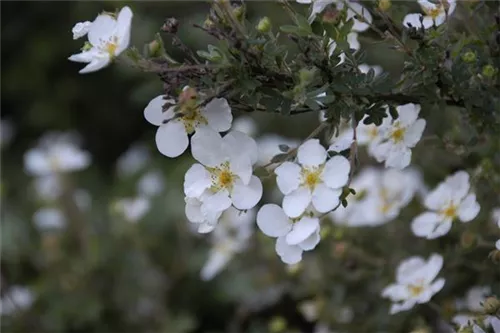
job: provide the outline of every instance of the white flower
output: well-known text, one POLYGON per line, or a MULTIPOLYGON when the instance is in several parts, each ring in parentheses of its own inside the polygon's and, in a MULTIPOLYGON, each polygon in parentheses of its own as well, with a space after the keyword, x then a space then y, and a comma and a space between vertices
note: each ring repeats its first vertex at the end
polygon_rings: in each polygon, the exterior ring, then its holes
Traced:
POLYGON ((295 218, 303 214, 306 209, 311 203, 316 210, 321 213, 325 213, 330 211, 337 207, 340 201, 339 197, 342 193, 342 189, 347 183, 350 170, 350 163, 346 158, 340 155, 335 156, 327 161, 327 153, 324 147, 320 144, 318 139, 309 139, 298 148, 297 157, 298 163, 290 162, 285 162, 275 169, 278 187, 285 196, 283 200, 283 209, 288 216, 295 218))
POLYGON ((418 115, 420 111, 420 105, 410 103, 396 107, 396 109, 399 115, 398 119, 393 120, 391 124, 384 129, 384 133, 381 134, 382 138, 381 143, 376 145, 373 149, 373 153, 378 162, 386 161, 384 166, 402 169, 408 166, 411 160, 411 149, 417 144, 421 137, 426 124, 425 119, 418 119, 418 115))
POLYGON ((435 280, 441 269, 443 264, 443 259, 441 255, 433 253, 427 261, 420 257, 416 256, 408 258, 401 262, 396 272, 396 283, 387 286, 382 292, 382 297, 390 299, 393 303, 390 310, 390 314, 393 314, 411 309, 415 304, 421 304, 429 302, 433 295, 440 291, 443 287, 446 279, 442 278, 435 280))
POLYGON ((238 131, 243 133, 251 137, 255 137, 256 134, 258 130, 258 128, 257 124, 254 119, 249 116, 241 116, 234 120, 234 121, 232 125, 231 130, 238 131))
POLYGON ((65 226, 67 221, 66 218, 60 209, 51 207, 41 208, 37 210, 33 216, 33 221, 35 225, 38 229, 42 231, 47 230, 61 229, 65 226))
POLYGON ((425 0, 418 0, 422 10, 426 14, 423 17, 422 14, 415 13, 407 14, 403 21, 403 25, 407 26, 420 27, 427 29, 433 26, 433 25, 438 26, 444 23, 446 19, 446 16, 450 16, 454 11, 456 7, 456 0, 442 0, 435 3, 425 0), (446 14, 446 7, 448 7, 448 10, 446 14))
POLYGON ((349 203, 347 207, 341 207, 329 214, 336 223, 345 224, 349 226, 376 226, 390 221, 397 217, 402 209, 409 203, 422 185, 420 174, 415 170, 406 170, 388 169, 380 170, 372 168, 365 168, 360 174, 355 177, 351 183, 350 187, 356 191, 356 194, 349 198, 349 203))
POLYGON ((150 152, 147 146, 143 144, 134 144, 123 154, 119 158, 116 165, 118 175, 121 177, 128 176, 136 173, 145 167, 151 159, 150 152))
POLYGON ((148 197, 152 197, 158 195, 164 190, 165 186, 165 182, 163 174, 158 170, 152 170, 143 175, 140 179, 137 185, 137 191, 140 196, 148 197))
POLYGON ((465 171, 460 171, 448 177, 431 192, 425 198, 424 205, 429 211, 421 214, 414 219, 411 226, 413 233, 417 236, 432 239, 440 237, 448 233, 452 226, 452 222, 458 219, 463 222, 469 222, 475 218, 479 212, 480 207, 476 200, 476 195, 470 191, 469 175, 465 171))
POLYGON ((29 289, 25 287, 15 285, 10 287, 9 287, 3 296, 0 300, 0 314, 5 315, 9 315, 14 313, 19 310, 23 310, 27 309, 31 306, 35 299, 33 292, 29 289))
POLYGON ((392 120, 388 110, 388 106, 385 106, 386 110, 386 117, 383 118, 382 123, 378 126, 372 123, 368 125, 364 124, 364 120, 369 116, 365 116, 359 123, 356 129, 357 133, 357 141, 358 145, 363 146, 367 146, 368 152, 371 156, 375 156, 375 148, 382 142, 384 138, 384 134, 387 130, 391 124, 392 120))
POLYGON ((339 0, 297 0, 298 3, 305 4, 313 4, 309 18, 309 22, 312 23, 318 14, 320 14, 328 5, 337 1, 339 0))
POLYGON ((24 165, 25 169, 29 174, 37 176, 43 176, 60 173, 75 171, 84 169, 89 166, 91 159, 88 153, 79 149, 73 142, 67 141, 60 139, 53 141, 42 138, 42 142, 38 146, 27 151, 24 156, 24 165))
POLYGON ((280 145, 284 145, 289 147, 291 149, 295 148, 299 145, 299 140, 282 137, 276 134, 267 134, 262 136, 257 139, 258 151, 258 159, 256 165, 263 166, 269 164, 274 156, 285 153, 280 149, 280 145))
POLYGON ((89 49, 85 49, 81 53, 72 55, 68 59, 75 62, 88 63, 79 73, 83 74, 96 71, 101 69, 108 65, 114 58, 121 54, 124 50, 128 48, 130 37, 131 23, 133 14, 130 8, 127 6, 121 9, 116 19, 115 17, 107 13, 100 14, 91 24, 88 31, 88 40, 91 46, 89 49))
POLYGON ((54 174, 48 174, 50 175, 43 176, 36 178, 34 184, 34 188, 36 193, 39 198, 45 201, 53 201, 60 197, 62 193, 63 189, 60 177, 54 174))
POLYGON ((194 223, 199 223, 203 226, 207 224, 214 226, 223 211, 232 206, 240 210, 252 209, 261 198, 263 189, 260 179, 253 175, 253 166, 257 159, 257 146, 254 140, 240 132, 232 131, 222 138, 218 133, 207 127, 201 127, 192 138, 192 155, 199 163, 195 163, 186 173, 184 183, 184 190, 186 197, 186 213, 188 220, 194 223))
POLYGON ((368 10, 358 3, 347 0, 337 2, 337 10, 343 10, 345 5, 348 7, 346 21, 353 19, 354 23, 352 29, 352 31, 358 32, 362 32, 367 30, 370 26, 373 20, 372 16, 368 10), (360 20, 357 18, 359 17, 363 18, 360 20))
POLYGON ((289 264, 295 264, 302 260, 302 252, 314 249, 320 240, 320 228, 319 219, 309 212, 298 218, 292 219, 286 215, 284 210, 280 206, 273 204, 266 204, 261 208, 257 214, 257 224, 260 230, 268 236, 277 238, 275 249, 283 262, 289 264))
MULTIPOLYGON (((163 104, 168 103, 174 104, 174 100, 165 100, 161 94, 153 99, 147 106, 144 111, 144 115, 147 121, 154 125, 159 126, 155 138, 158 149, 163 155, 170 157, 176 157, 182 154, 187 148, 189 144, 188 135, 192 134, 200 128, 207 126, 218 132, 223 132, 230 129, 232 121, 232 117, 231 110, 226 100, 222 98, 217 98, 210 101, 207 105, 202 108, 192 105, 180 110, 183 114, 176 117, 175 106, 171 106, 165 111, 163 111, 163 104)), ((187 87, 184 91, 192 88, 187 87)))
POLYGON ((89 31, 92 24, 92 22, 88 21, 84 21, 86 22, 79 22, 72 28, 73 38, 75 40, 80 38, 86 35, 89 31))
POLYGON ((345 129, 347 130, 343 130, 337 135, 339 136, 333 136, 330 140, 330 145, 328 149, 328 151, 339 152, 341 152, 350 148, 352 144, 353 140, 353 133, 352 129, 345 129))
POLYGON ((383 68, 381 66, 377 65, 372 66, 367 64, 360 64, 358 67, 358 68, 362 73, 367 74, 371 68, 372 69, 374 70, 374 76, 376 77, 382 73, 383 72, 383 68))
POLYGON ((6 120, 0 120, 0 148, 2 148, 9 144, 12 139, 14 133, 14 129, 13 126, 10 121, 6 120))
MULTIPOLYGON (((469 312, 461 312, 453 317, 451 321, 456 324, 460 327, 464 327, 475 321, 475 314, 480 314, 483 312, 483 308, 481 304, 491 293, 491 288, 488 286, 474 286, 468 290, 464 299, 457 299, 455 303, 455 308, 458 310, 467 311, 469 312)), ((484 326, 489 326, 491 322, 492 316, 484 316, 483 321, 484 326)))
MULTIPOLYGON (((496 318, 498 317, 491 317, 491 323, 490 321, 494 333, 500 333, 500 319, 496 318)), ((473 327, 473 333, 486 333, 481 327, 476 324, 473 324, 472 329, 473 327)))
POLYGON ((122 198, 115 201, 113 205, 113 209, 120 214, 129 222, 135 223, 141 220, 149 211, 151 207, 150 202, 147 198, 141 197, 137 197, 133 198, 122 198))
POLYGON ((221 216, 218 226, 211 235, 211 243, 214 245, 209 254, 209 258, 203 267, 200 273, 203 280, 210 280, 222 270, 227 265, 234 255, 244 250, 248 244, 248 241, 253 232, 253 223, 255 220, 255 210, 240 211, 230 206, 221 216))

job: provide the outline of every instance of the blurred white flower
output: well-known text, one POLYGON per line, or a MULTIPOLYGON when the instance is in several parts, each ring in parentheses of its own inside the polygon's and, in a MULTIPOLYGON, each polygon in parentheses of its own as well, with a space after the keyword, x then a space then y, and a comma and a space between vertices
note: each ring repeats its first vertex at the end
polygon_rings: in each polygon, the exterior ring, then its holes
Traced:
POLYGON ((454 11, 456 7, 456 0, 440 0, 435 3, 425 0, 417 0, 420 6, 425 15, 424 17, 422 14, 416 13, 407 14, 403 21, 403 25, 410 27, 415 27, 417 28, 422 27, 427 29, 433 26, 438 26, 444 23, 446 19, 446 17, 451 15, 454 11))
POLYGON ((287 215, 293 218, 300 217, 311 203, 318 212, 325 213, 337 207, 340 201, 339 197, 342 193, 342 189, 347 183, 350 170, 350 163, 346 158, 340 155, 335 156, 327 161, 327 153, 325 148, 320 144, 318 139, 309 139, 298 148, 297 157, 297 163, 291 162, 284 162, 278 167, 274 171, 277 176, 277 185, 281 191, 285 196, 283 200, 283 209, 287 215))
POLYGON ((46 137, 42 138, 40 144, 36 147, 29 150, 24 154, 24 165, 25 169, 30 175, 39 176, 44 176, 80 170, 87 168, 90 164, 91 158, 89 153, 82 150, 70 141, 64 141, 62 136, 58 137, 46 137))
POLYGON ((84 21, 86 22, 80 22, 76 23, 74 27, 72 28, 73 38, 75 40, 80 38, 86 35, 89 31, 92 24, 92 22, 88 21, 84 21))
POLYGON ((203 280, 210 280, 225 268, 234 255, 241 252, 247 247, 249 239, 253 233, 253 223, 255 220, 255 210, 241 211, 231 207, 224 211, 221 215, 218 226, 211 235, 212 248, 209 254, 209 256, 200 273, 203 280))
POLYGON ((388 107, 385 105, 386 111, 386 117, 383 118, 382 123, 378 126, 372 123, 368 125, 364 124, 364 120, 368 117, 366 116, 360 121, 356 129, 357 133, 357 141, 358 145, 363 146, 367 146, 368 152, 370 156, 375 156, 375 152, 378 145, 382 142, 384 138, 384 134, 391 125, 392 119, 388 111, 388 107))
POLYGON ((34 213, 33 218, 33 222, 37 228, 41 231, 51 230, 55 230, 64 228, 67 222, 66 218, 63 213, 59 208, 53 207, 44 207, 39 209, 34 213))
POLYGON ((152 170, 143 175, 138 182, 137 187, 138 195, 146 197, 152 197, 162 193, 165 187, 165 180, 163 174, 158 170, 152 170))
POLYGON ((383 128, 383 132, 381 133, 382 141, 373 148, 373 154, 379 163, 385 160, 385 166, 402 169, 408 166, 411 160, 411 149, 417 144, 421 137, 427 122, 423 119, 418 119, 418 115, 420 111, 420 105, 409 103, 407 104, 398 106, 396 109, 398 113, 398 119, 393 120, 391 124, 383 128))
MULTIPOLYGON (((500 319, 492 316, 491 319, 490 323, 494 333, 500 333, 500 319)), ((473 324, 472 329, 473 329, 473 333, 486 333, 481 327, 476 324, 473 324)))
POLYGON ((339 136, 332 136, 329 143, 330 143, 328 150, 329 151, 337 152, 338 153, 348 149, 351 147, 353 140, 353 133, 352 129, 347 129, 342 131, 337 135, 339 136))
POLYGON ((390 221, 396 218, 404 207, 408 204, 423 185, 420 175, 416 170, 410 169, 401 170, 395 169, 386 169, 364 168, 352 181, 350 187, 356 191, 356 194, 348 198, 349 205, 346 207, 341 206, 336 210, 329 214, 335 223, 351 226, 376 226, 390 221))
POLYGON ((114 211, 120 214, 129 222, 135 223, 141 220, 149 211, 151 207, 149 199, 142 197, 137 197, 133 198, 123 198, 119 199, 114 202, 113 207, 114 211))
POLYGON ((60 177, 54 174, 50 174, 48 175, 39 177, 35 179, 34 184, 34 188, 37 196, 41 199, 45 201, 53 201, 60 197, 63 190, 60 177))
POLYGON ((257 135, 258 127, 256 122, 252 117, 248 116, 241 116, 237 118, 236 118, 233 123, 231 129, 232 130, 241 132, 251 137, 255 137, 256 133, 257 135))
POLYGON ((320 14, 328 5, 337 1, 339 0, 297 0, 298 3, 305 4, 313 4, 311 9, 311 13, 309 17, 309 22, 312 23, 318 14, 320 14))
MULTIPOLYGON (((99 14, 88 28, 88 39, 89 47, 84 47, 81 53, 75 54, 67 58, 71 61, 83 63, 88 63, 79 73, 81 74, 93 72, 101 69, 105 67, 116 57, 129 47, 131 24, 133 14, 129 7, 125 6, 120 11, 116 18, 108 13, 99 14)), ((81 30, 79 33, 83 33, 81 30)))
POLYGON ((393 303, 390 309, 390 314, 394 314, 403 311, 407 311, 417 304, 421 304, 429 302, 433 295, 440 291, 443 287, 445 283, 445 278, 436 279, 443 265, 443 257, 438 254, 432 254, 427 261, 420 257, 416 256, 403 260, 398 267, 396 273, 396 283, 388 285, 382 292, 382 297, 390 299, 393 303))
MULTIPOLYGON (((451 321, 461 327, 467 326, 471 323, 475 322, 476 314, 482 314, 483 308, 481 304, 491 293, 491 288, 488 286, 474 286, 468 290, 464 299, 457 299, 455 303, 456 309, 460 311, 458 314, 453 317, 451 321)), ((488 326, 491 324, 491 320, 492 316, 484 316, 483 321, 484 326, 488 326)))
POLYGON ((275 250, 283 262, 290 265, 298 263, 302 258, 302 252, 314 249, 320 240, 320 229, 319 218, 315 216, 313 211, 306 212, 301 216, 293 219, 287 216, 284 211, 280 206, 273 204, 266 204, 261 208, 257 214, 257 224, 260 230, 266 235, 272 237, 277 238, 275 250))
POLYGON ((14 133, 14 129, 13 126, 10 121, 2 119, 1 121, 0 119, 0 148, 2 148, 8 145, 12 139, 14 133))
POLYGON ((5 315, 10 315, 18 311, 22 311, 30 308, 35 299, 33 292, 29 289, 25 287, 15 285, 8 288, 5 293, 0 300, 0 314, 5 315))
POLYGON ((469 222, 475 218, 479 212, 480 207, 476 199, 476 195, 470 191, 469 175, 463 171, 459 171, 452 175, 447 177, 444 182, 440 183, 433 191, 428 194, 424 201, 425 207, 430 210, 417 216, 413 221, 411 226, 413 233, 417 236, 432 239, 440 237, 448 233, 452 226, 452 222, 458 219, 462 222, 469 222))
POLYGON ((127 151, 121 155, 117 161, 116 167, 118 175, 122 177, 132 175, 136 173, 142 169, 148 164, 151 159, 150 152, 147 146, 143 144, 133 144, 127 151))
MULTIPOLYGON (((223 132, 229 130, 233 119, 230 106, 225 98, 216 98, 212 100, 205 106, 201 108, 197 106, 197 102, 188 101, 187 104, 179 105, 179 114, 175 112, 176 106, 171 106, 163 112, 163 104, 168 103, 174 104, 174 100, 165 100, 164 96, 160 95, 153 99, 146 107, 144 111, 144 115, 147 121, 154 125, 158 126, 155 139, 159 151, 164 155, 170 157, 176 157, 181 155, 187 148, 189 144, 189 136, 202 127, 208 127, 218 132, 223 132)), ((195 93, 192 88, 186 87, 182 93, 186 95, 195 93)))
POLYGON ((358 32, 362 32, 367 30, 370 26, 373 20, 371 13, 364 7, 358 3, 353 1, 348 0, 340 1, 336 0, 338 1, 336 5, 338 10, 343 10, 346 5, 348 7, 346 21, 352 19, 353 19, 354 23, 352 29, 352 31, 358 32))
POLYGON ((269 164, 274 156, 284 153, 280 149, 280 145, 284 145, 289 147, 291 149, 295 148, 299 145, 299 140, 282 137, 276 134, 267 134, 257 138, 258 152, 258 159, 256 165, 263 166, 269 164))
POLYGON ((186 173, 184 183, 184 190, 186 197, 186 216, 193 223, 215 225, 221 214, 232 205, 239 210, 246 210, 254 207, 261 198, 263 190, 261 180, 253 175, 253 166, 257 160, 257 146, 254 140, 240 132, 232 131, 222 138, 218 133, 207 127, 200 128, 192 138, 192 155, 199 163, 195 163, 186 173))

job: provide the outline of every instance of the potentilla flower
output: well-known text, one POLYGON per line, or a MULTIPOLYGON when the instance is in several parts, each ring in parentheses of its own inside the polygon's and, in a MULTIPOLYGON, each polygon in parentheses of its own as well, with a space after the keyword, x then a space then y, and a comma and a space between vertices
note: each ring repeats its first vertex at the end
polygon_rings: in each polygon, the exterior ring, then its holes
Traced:
POLYGON ((245 210, 253 208, 261 198, 263 189, 260 179, 253 175, 253 166, 257 159, 257 146, 254 140, 240 132, 232 131, 222 138, 217 132, 207 127, 200 127, 192 138, 192 155, 199 163, 195 163, 186 173, 184 183, 184 190, 186 197, 186 215, 191 222, 195 223, 215 225, 223 211, 232 206, 240 210, 245 210))
POLYGON ((88 34, 89 31, 92 24, 92 22, 88 21, 84 21, 86 22, 79 22, 72 28, 73 38, 75 40, 80 38, 88 34))
POLYGON ((207 126, 218 132, 223 132, 229 130, 233 119, 230 107, 225 98, 217 98, 213 99, 204 107, 199 107, 199 102, 196 96, 196 91, 192 88, 186 87, 181 94, 179 104, 170 107, 163 112, 163 105, 166 103, 174 104, 174 100, 165 100, 162 95, 156 97, 147 105, 144 111, 144 115, 147 121, 154 125, 159 126, 155 138, 158 149, 163 155, 170 157, 176 157, 182 154, 187 148, 189 144, 189 140, 188 135, 191 135, 201 127, 207 126), (194 98, 183 98, 187 95, 194 96, 194 98))
POLYGON ((440 237, 448 233, 452 226, 452 222, 456 220, 463 222, 469 222, 475 218, 479 212, 480 207, 476 200, 476 195, 470 191, 469 175, 465 171, 460 171, 448 177, 426 196, 424 203, 425 207, 431 211, 420 214, 414 219, 411 226, 413 233, 417 236, 432 239, 440 237))
POLYGON ((318 14, 320 14, 328 5, 338 1, 339 0, 297 0, 298 3, 305 4, 313 4, 309 18, 309 22, 312 23, 318 14))
POLYGON ((202 269, 200 274, 203 280, 210 280, 226 267, 235 254, 242 252, 247 247, 249 239, 253 233, 253 223, 255 220, 255 210, 239 211, 232 206, 222 213, 218 226, 211 235, 212 248, 208 258, 202 269))
POLYGON ((386 107, 386 117, 383 118, 382 123, 378 126, 372 123, 368 125, 364 124, 364 120, 368 117, 366 115, 359 123, 356 129, 357 133, 357 141, 358 145, 363 146, 367 146, 368 152, 370 156, 375 156, 375 148, 384 140, 384 136, 386 132, 391 125, 392 121, 392 118, 389 113, 387 105, 386 107))
POLYGON ((349 203, 347 207, 340 207, 331 213, 330 215, 335 223, 351 226, 374 226, 386 223, 396 218, 404 207, 411 201, 422 185, 420 174, 415 170, 404 170, 390 169, 380 170, 372 168, 365 168, 361 173, 354 178, 350 185, 357 193, 349 197, 349 203))
POLYGON ((319 219, 313 209, 311 209, 300 216, 295 218, 290 218, 280 206, 273 204, 266 204, 261 208, 257 214, 257 224, 260 230, 268 236, 277 238, 275 249, 283 262, 289 264, 295 264, 301 261, 303 251, 308 251, 314 249, 320 240, 320 228, 319 219))
MULTIPOLYGON (((88 27, 88 42, 81 53, 72 55, 68 59, 75 62, 88 63, 79 73, 83 74, 96 71, 101 69, 108 65, 112 60, 129 47, 131 24, 133 14, 130 8, 127 6, 122 8, 117 17, 107 13, 100 14, 88 27)), ((76 36, 84 35, 85 28, 85 22, 82 27, 73 27, 73 34, 77 30, 76 36)))
POLYGON ((427 29, 433 26, 438 26, 444 23, 446 19, 446 17, 451 15, 454 11, 456 7, 456 0, 441 0, 436 3, 431 2, 426 0, 418 0, 422 10, 426 14, 423 16, 422 14, 416 13, 407 14, 403 21, 403 25, 410 27, 422 27, 427 29))
POLYGON ((275 169, 278 187, 285 196, 283 200, 283 209, 287 215, 293 218, 300 217, 311 203, 316 210, 321 213, 325 213, 330 211, 337 207, 340 201, 339 197, 342 193, 342 188, 347 184, 350 170, 350 163, 346 158, 340 155, 335 156, 327 161, 327 153, 325 148, 320 144, 318 139, 309 139, 298 148, 297 157, 297 163, 291 162, 285 162, 275 169))
MULTIPOLYGON (((490 294, 491 296, 491 288, 488 286, 474 286, 467 291, 465 298, 456 300, 455 304, 455 308, 461 312, 453 317, 451 321, 461 327, 467 326, 470 323, 474 322, 477 315, 482 313, 484 307, 481 305, 490 294)), ((491 322, 492 316, 484 316, 482 319, 484 325, 489 326, 491 322)))
POLYGON ((443 265, 443 257, 438 254, 432 254, 426 262, 422 257, 415 256, 408 258, 401 262, 396 272, 396 283, 387 286, 382 292, 382 297, 390 299, 393 303, 390 309, 390 314, 394 314, 402 311, 406 311, 410 309, 415 305, 429 302, 433 295, 440 291, 443 287, 446 279, 442 278, 435 280, 443 265))
POLYGON ((348 0, 338 1, 336 4, 338 10, 343 10, 345 5, 347 8, 347 14, 346 21, 353 18, 354 23, 352 29, 352 31, 358 32, 362 32, 367 30, 370 26, 373 20, 371 14, 368 10, 358 3, 348 0))
POLYGON ((385 166, 402 169, 408 166, 411 160, 411 149, 417 144, 421 137, 426 124, 425 119, 418 119, 418 115, 420 111, 420 105, 410 103, 396 107, 398 114, 398 119, 394 119, 389 126, 382 129, 385 131, 381 133, 382 139, 381 143, 376 145, 373 149, 373 153, 378 162, 385 161, 385 166))
POLYGON ((91 160, 90 153, 83 151, 72 142, 63 140, 58 138, 57 140, 44 140, 47 138, 43 138, 38 146, 27 151, 24 155, 24 166, 26 171, 30 174, 36 176, 45 176, 59 173, 63 173, 85 169, 90 165, 91 160))

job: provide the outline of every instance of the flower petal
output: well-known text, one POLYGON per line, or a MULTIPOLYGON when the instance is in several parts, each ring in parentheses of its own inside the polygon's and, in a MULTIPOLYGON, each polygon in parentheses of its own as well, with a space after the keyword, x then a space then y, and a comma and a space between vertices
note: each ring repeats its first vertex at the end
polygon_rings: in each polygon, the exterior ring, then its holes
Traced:
POLYGON ((227 135, 223 137, 223 141, 226 143, 228 151, 232 158, 242 156, 248 157, 252 165, 256 163, 258 158, 258 150, 257 143, 249 136, 241 132, 235 131, 230 131, 227 135))
POLYGON ((301 250, 308 251, 314 249, 320 241, 320 229, 318 226, 318 229, 306 239, 297 245, 303 249, 301 250))
POLYGON ((294 163, 288 161, 283 163, 278 167, 274 171, 278 178, 276 179, 278 187, 283 194, 287 195, 294 191, 298 188, 300 184, 300 180, 301 170, 300 166, 294 163))
POLYGON ((408 14, 404 17, 403 24, 404 26, 409 27, 413 27, 418 28, 422 26, 422 22, 421 24, 420 19, 422 16, 422 14, 414 13, 410 14, 408 14))
POLYGON ((312 203, 314 207, 317 211, 321 213, 325 213, 330 211, 337 207, 340 202, 339 198, 342 193, 342 189, 332 189, 328 187, 324 184, 318 184, 313 192, 312 199, 312 203))
POLYGON ((205 167, 200 164, 196 163, 191 166, 188 170, 185 175, 184 186, 184 191, 186 196, 190 198, 196 198, 201 196, 203 192, 211 186, 211 176, 209 172, 205 167))
POLYGON ((421 138, 426 125, 426 121, 423 119, 418 119, 413 125, 409 126, 405 132, 404 138, 404 142, 407 147, 413 147, 418 143, 421 138))
POLYGON ((286 236, 286 242, 291 245, 297 245, 304 241, 316 231, 319 229, 319 218, 313 218, 305 216, 298 221, 294 224, 292 229, 286 236))
POLYGON ((407 167, 410 163, 412 154, 411 150, 403 145, 393 145, 385 162, 385 166, 388 167, 396 168, 401 170, 407 167))
POLYGON ((479 204, 476 200, 476 195, 472 193, 465 197, 459 207, 458 211, 458 215, 459 219, 463 222, 468 222, 474 219, 478 214, 480 210, 480 208, 479 204))
POLYGON ((466 196, 469 191, 470 187, 470 183, 469 178, 470 180, 468 173, 464 171, 458 171, 452 175, 447 177, 445 181, 445 185, 450 188, 451 193, 454 200, 460 200, 466 196))
POLYGON ((421 108, 419 104, 407 103, 409 104, 400 105, 396 107, 399 117, 398 115, 398 120, 402 127, 407 127, 413 124, 417 119, 421 108))
POLYGON ((326 162, 324 169, 321 175, 321 178, 326 185, 330 188, 335 189, 340 188, 346 185, 348 181, 349 177, 350 169, 350 163, 344 156, 336 155, 326 162))
POLYGON ((296 218, 303 214, 305 210, 311 202, 312 196, 310 190, 302 187, 292 192, 284 197, 283 202, 283 209, 288 216, 292 218, 296 218))
POLYGON ((201 113, 207 120, 209 127, 218 132, 226 131, 230 129, 233 118, 230 107, 228 104, 226 99, 222 98, 214 98, 209 102, 201 112, 201 113))
POLYGON ((97 16, 90 27, 88 34, 88 39, 91 44, 95 46, 100 45, 104 41, 108 41, 114 32, 116 25, 117 21, 111 16, 107 14, 102 14, 97 16))
POLYGON ((174 106, 170 107, 167 111, 163 112, 163 105, 166 103, 174 104, 174 100, 165 100, 163 95, 159 95, 151 100, 148 104, 144 110, 144 116, 146 120, 150 123, 154 125, 159 126, 163 125, 166 120, 173 118, 174 114, 173 110, 174 106))
POLYGON ((191 150, 194 158, 205 166, 214 167, 219 166, 223 162, 229 158, 228 153, 224 151, 226 147, 219 133, 206 126, 197 128, 196 132, 191 139, 191 150))
POLYGON ((202 202, 200 201, 196 198, 186 198, 186 200, 185 213, 188 220, 193 223, 201 223, 205 220, 203 215, 201 211, 201 208, 202 202))
POLYGON ((201 211, 207 221, 211 223, 216 223, 222 212, 230 207, 232 203, 228 192, 224 190, 213 193, 208 193, 208 195, 202 197, 201 211))
POLYGON ((391 301, 396 302, 402 301, 408 299, 410 295, 409 294, 408 289, 405 285, 399 284, 392 284, 383 289, 381 296, 385 298, 389 298, 391 301))
POLYGON ((316 167, 323 164, 326 160, 327 156, 327 153, 324 147, 320 144, 318 139, 309 139, 298 148, 297 157, 299 163, 303 166, 312 167, 316 167))
POLYGON ((298 246, 294 245, 290 245, 285 241, 285 237, 279 237, 276 242, 275 250, 280 257, 283 262, 287 264, 295 264, 301 261, 302 257, 302 249, 298 246))
POLYGON ((79 71, 80 74, 84 74, 94 72, 99 70, 107 66, 110 62, 110 58, 108 57, 100 57, 92 60, 89 64, 79 71))
POLYGON ((278 237, 285 236, 292 228, 292 224, 289 218, 285 214, 282 208, 275 204, 265 204, 259 211, 256 218, 259 229, 266 235, 272 237, 278 237))
POLYGON ((233 189, 231 193, 231 197, 233 204, 237 209, 244 210, 252 208, 258 203, 262 196, 263 190, 262 184, 259 178, 255 176, 252 176, 250 181, 247 186, 239 179, 235 180, 233 189))
POLYGON ((159 127, 156 133, 155 139, 158 150, 165 156, 173 158, 179 156, 186 150, 189 143, 188 136, 185 129, 184 125, 180 121, 176 119, 169 122, 159 127))
POLYGON ((130 37, 131 23, 133 15, 131 10, 128 6, 124 6, 120 11, 117 18, 116 29, 114 33, 118 40, 118 44, 115 55, 116 56, 118 55, 126 49, 127 49, 130 42, 130 37))
POLYGON ((212 279, 225 267, 232 257, 233 255, 232 253, 219 250, 215 249, 210 252, 209 257, 207 261, 204 265, 200 273, 202 280, 207 281, 212 279))
POLYGON ((431 212, 426 212, 417 216, 412 222, 411 228, 413 232, 416 236, 423 237, 428 237, 433 234, 438 227, 442 220, 438 214, 431 212))

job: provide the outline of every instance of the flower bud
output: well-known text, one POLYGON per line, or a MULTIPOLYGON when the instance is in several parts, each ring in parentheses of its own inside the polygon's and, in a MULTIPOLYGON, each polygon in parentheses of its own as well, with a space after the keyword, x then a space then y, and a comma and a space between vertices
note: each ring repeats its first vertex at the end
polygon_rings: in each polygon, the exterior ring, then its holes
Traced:
POLYGON ((266 32, 270 31, 271 27, 271 22, 269 18, 268 17, 265 17, 261 18, 257 26, 257 30, 262 33, 266 33, 266 32))
POLYGON ((379 0, 378 4, 378 8, 382 11, 387 11, 391 6, 392 5, 390 0, 379 0))
POLYGON ((491 78, 495 76, 497 72, 497 70, 494 66, 490 65, 485 65, 482 70, 482 74, 484 77, 491 78))
POLYGON ((341 18, 341 12, 333 8, 327 8, 324 12, 322 16, 322 22, 335 25, 339 23, 341 18))
POLYGON ((467 231, 466 231, 462 233, 461 238, 461 246, 464 248, 469 248, 475 245, 477 238, 475 234, 471 232, 467 231))
POLYGON ((244 17, 245 11, 244 7, 242 6, 238 6, 233 8, 233 13, 236 18, 238 21, 242 21, 244 17))
POLYGON ((83 51, 84 52, 89 50, 92 49, 93 46, 92 45, 90 42, 86 41, 81 49, 81 51, 83 51))
POLYGON ((163 25, 161 28, 161 30, 165 32, 174 34, 177 33, 179 25, 179 21, 175 18, 172 17, 165 20, 163 25))
POLYGON ((299 75, 300 83, 302 86, 305 86, 309 84, 313 79, 316 72, 316 70, 315 68, 309 69, 304 68, 299 71, 299 75))
POLYGON ((462 56, 462 60, 467 63, 471 63, 476 61, 476 55, 474 51, 466 51, 462 56))
POLYGON ((486 298, 482 305, 485 313, 491 315, 496 315, 500 310, 500 300, 498 300, 498 298, 494 296, 489 296, 491 297, 486 298))
POLYGON ((156 40, 154 40, 148 44, 148 48, 149 54, 151 57, 156 57, 160 56, 161 52, 161 44, 156 40))
POLYGON ((494 250, 490 252, 488 256, 494 263, 499 264, 500 264, 500 251, 498 250, 494 250))

